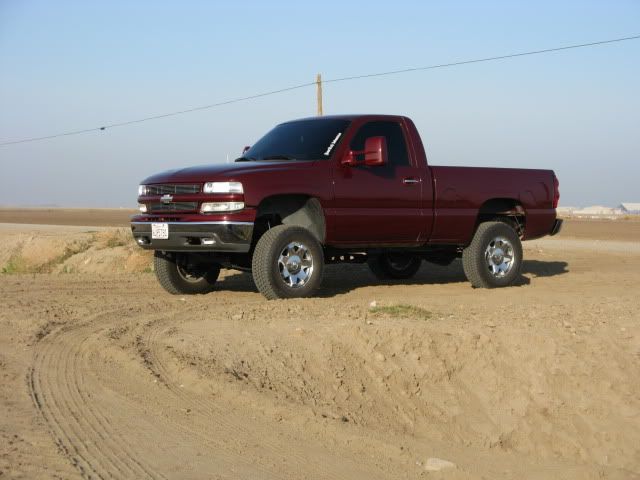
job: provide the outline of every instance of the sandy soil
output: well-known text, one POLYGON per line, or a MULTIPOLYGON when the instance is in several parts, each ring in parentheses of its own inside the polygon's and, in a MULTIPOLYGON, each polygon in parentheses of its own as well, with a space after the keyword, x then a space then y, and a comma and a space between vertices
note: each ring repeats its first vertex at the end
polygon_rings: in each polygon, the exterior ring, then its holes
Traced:
POLYGON ((78 208, 18 208, 0 207, 0 223, 38 224, 51 225, 61 225, 84 226, 88 225, 99 226, 127 226, 131 216, 138 212, 132 209, 118 209, 98 208, 94 209, 78 208))
POLYGON ((614 227, 589 222, 577 234, 525 243, 526 260, 518 286, 496 290, 474 290, 465 281, 458 261, 448 268, 425 266, 413 280, 380 285, 363 266, 331 266, 318 299, 266 302, 256 291, 249 275, 228 271, 216 292, 205 296, 176 297, 163 293, 148 268, 148 256, 129 243, 126 229, 72 228, 0 225, 0 269, 11 272, 0 276, 0 377, 0 478, 359 479, 640 479, 640 298, 640 237, 630 223, 616 222, 614 227))

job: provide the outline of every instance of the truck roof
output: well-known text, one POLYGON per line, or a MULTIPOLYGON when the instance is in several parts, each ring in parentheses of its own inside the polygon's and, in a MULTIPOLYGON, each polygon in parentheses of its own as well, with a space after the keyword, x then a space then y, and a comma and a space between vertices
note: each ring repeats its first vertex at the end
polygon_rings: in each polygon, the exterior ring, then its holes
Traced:
POLYGON ((400 115, 380 114, 341 114, 339 115, 330 115, 307 117, 291 120, 281 123, 288 123, 297 121, 308 120, 336 119, 341 120, 347 120, 352 121, 357 119, 368 118, 395 120, 398 120, 405 117, 400 115))

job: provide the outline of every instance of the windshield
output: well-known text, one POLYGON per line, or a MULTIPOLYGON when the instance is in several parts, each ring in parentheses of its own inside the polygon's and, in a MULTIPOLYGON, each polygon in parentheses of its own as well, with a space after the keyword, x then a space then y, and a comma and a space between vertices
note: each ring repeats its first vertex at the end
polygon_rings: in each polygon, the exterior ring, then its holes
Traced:
POLYGON ((284 123, 277 126, 265 135, 248 150, 243 155, 239 160, 277 160, 281 159, 304 160, 329 159, 331 155, 350 122, 342 119, 310 119, 284 123))

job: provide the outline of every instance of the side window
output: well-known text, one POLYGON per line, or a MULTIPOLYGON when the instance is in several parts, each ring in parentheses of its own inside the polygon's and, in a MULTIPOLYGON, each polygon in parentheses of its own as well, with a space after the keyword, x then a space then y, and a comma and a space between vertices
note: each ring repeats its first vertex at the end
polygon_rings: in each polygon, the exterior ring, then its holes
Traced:
POLYGON ((410 164, 407 148, 402 129, 399 123, 384 121, 368 122, 361 127, 353 138, 350 146, 351 150, 359 151, 364 149, 365 140, 370 137, 377 136, 382 136, 386 137, 388 153, 388 162, 390 167, 405 166, 409 166, 410 164))

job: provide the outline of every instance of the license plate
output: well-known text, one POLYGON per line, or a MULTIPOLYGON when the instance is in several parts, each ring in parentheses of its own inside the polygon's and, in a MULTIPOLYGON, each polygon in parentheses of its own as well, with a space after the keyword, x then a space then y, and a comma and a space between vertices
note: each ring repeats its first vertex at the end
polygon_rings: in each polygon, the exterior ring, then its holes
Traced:
POLYGON ((169 239, 169 225, 166 223, 152 223, 151 228, 152 232, 152 239, 169 239))

